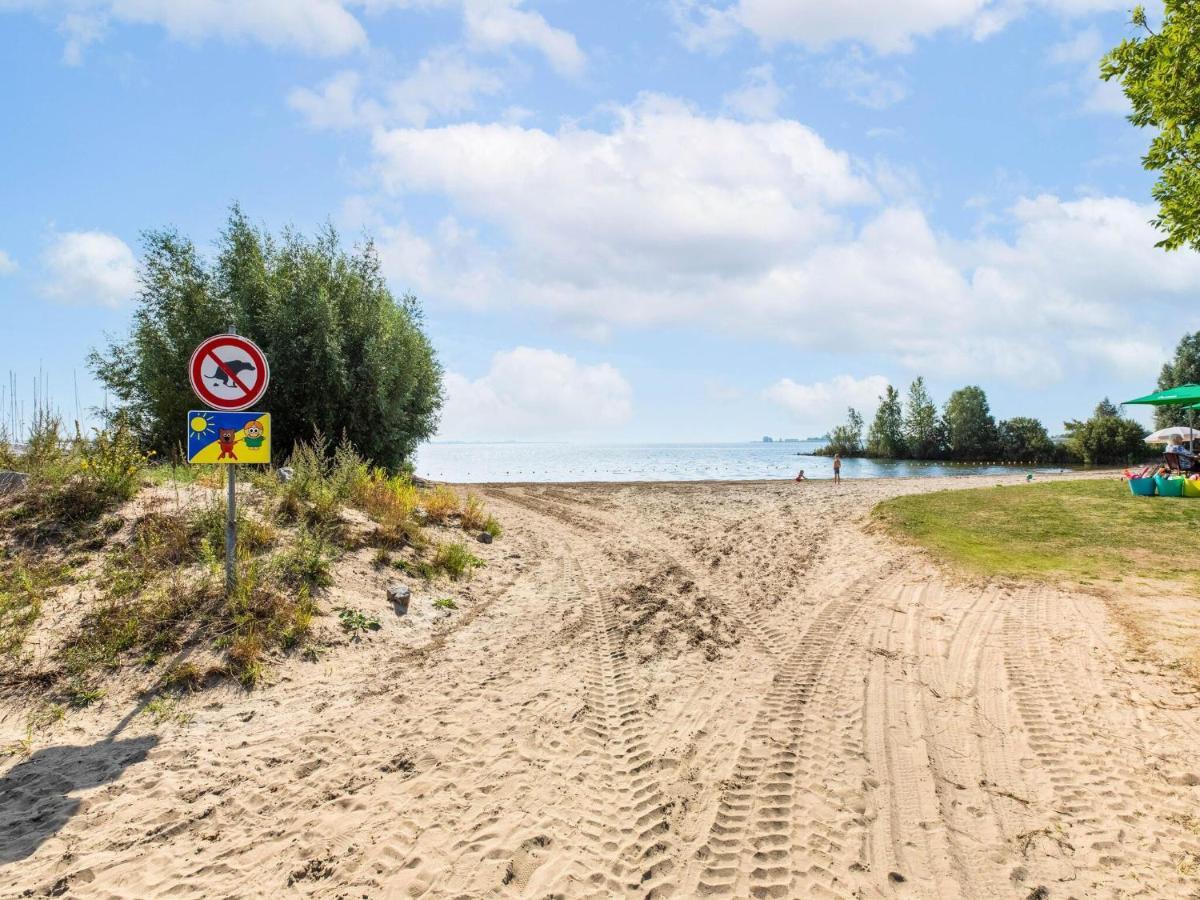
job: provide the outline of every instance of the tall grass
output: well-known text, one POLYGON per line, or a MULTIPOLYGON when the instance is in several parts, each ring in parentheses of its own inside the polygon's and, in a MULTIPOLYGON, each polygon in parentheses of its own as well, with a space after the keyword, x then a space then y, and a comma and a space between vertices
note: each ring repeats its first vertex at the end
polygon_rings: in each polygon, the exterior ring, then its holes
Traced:
POLYGON ((235 591, 226 596, 222 575, 225 509, 218 496, 188 513, 155 509, 136 518, 113 514, 146 480, 196 484, 216 483, 220 467, 156 468, 122 421, 105 430, 65 437, 60 420, 48 414, 35 418, 19 453, 0 436, 0 465, 27 473, 30 488, 0 500, 0 526, 19 551, 4 551, 0 559, 0 657, 18 658, 47 598, 65 579, 59 557, 76 549, 102 553, 97 595, 77 629, 55 653, 72 704, 85 705, 105 693, 98 682, 108 671, 134 664, 152 665, 183 648, 208 647, 217 655, 220 667, 205 674, 192 662, 176 665, 159 680, 164 687, 195 688, 218 670, 250 686, 263 677, 269 656, 299 644, 310 631, 320 592, 332 584, 334 560, 348 547, 375 546, 388 563, 393 552, 404 551, 410 559, 395 562, 425 577, 466 578, 482 562, 461 543, 434 543, 425 530, 453 526, 499 534, 499 526, 475 494, 464 500, 450 487, 418 488, 409 473, 393 474, 372 466, 345 443, 333 449, 323 436, 296 445, 287 462, 291 477, 281 480, 273 470, 249 475, 263 502, 238 509, 239 575, 235 591), (358 508, 374 521, 374 529, 364 534, 346 508, 358 508))
POLYGON ((469 576, 476 567, 483 565, 483 561, 471 554, 462 543, 446 543, 438 546, 432 563, 434 570, 444 572, 453 580, 458 580, 469 576))
POLYGON ((460 499, 454 490, 444 485, 439 485, 430 490, 423 493, 422 503, 427 521, 437 524, 444 524, 460 512, 460 499))
POLYGON ((87 435, 77 429, 73 438, 66 437, 59 419, 48 413, 39 413, 34 419, 23 451, 17 454, 10 446, 5 449, 5 466, 28 475, 28 489, 8 500, 0 514, 0 522, 25 523, 25 537, 33 536, 43 526, 48 524, 59 530, 78 531, 134 496, 140 484, 149 456, 142 451, 125 421, 118 421, 112 428, 87 435))

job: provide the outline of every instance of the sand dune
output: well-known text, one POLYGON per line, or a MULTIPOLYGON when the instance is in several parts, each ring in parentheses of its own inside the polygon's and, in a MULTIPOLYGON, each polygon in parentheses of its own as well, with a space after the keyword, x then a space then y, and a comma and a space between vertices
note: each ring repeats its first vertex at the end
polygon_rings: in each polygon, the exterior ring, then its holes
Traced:
MULTIPOLYGON (((58 893, 84 897, 696 897, 1193 897, 1200 889, 1200 716, 1171 674, 1132 656, 1099 596, 1030 585, 953 580, 866 525, 871 504, 896 493, 1001 481, 984 478, 807 484, 495 485, 482 492, 505 526, 504 539, 479 550, 489 561, 466 589, 418 589, 410 618, 395 618, 363 559, 342 562, 385 627, 365 641, 336 646, 317 661, 285 660, 274 685, 249 693, 226 687, 183 700, 192 723, 155 725, 143 714, 105 741, 133 704, 114 698, 40 734, 30 758, 0 762, 0 896, 58 893), (443 616, 430 601, 449 594, 460 608, 443 616)), ((21 709, 9 708, 0 741, 18 737, 21 709)))

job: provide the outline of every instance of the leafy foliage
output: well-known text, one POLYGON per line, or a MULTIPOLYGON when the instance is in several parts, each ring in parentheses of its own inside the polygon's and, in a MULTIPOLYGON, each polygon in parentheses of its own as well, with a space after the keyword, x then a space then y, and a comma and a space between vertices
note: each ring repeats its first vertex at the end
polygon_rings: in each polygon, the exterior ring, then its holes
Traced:
POLYGON ((263 405, 278 411, 273 444, 282 454, 298 440, 309 440, 321 433, 346 437, 364 456, 392 469, 401 468, 419 442, 433 435, 441 402, 441 369, 422 327, 421 313, 415 297, 394 298, 386 285, 374 247, 369 243, 349 253, 341 249, 338 235, 330 226, 311 241, 288 229, 278 239, 251 226, 241 210, 234 206, 212 265, 201 259, 191 241, 170 230, 148 232, 144 240, 139 299, 130 336, 90 355, 91 368, 117 399, 117 414, 126 417, 140 441, 163 455, 178 447, 184 415, 195 402, 185 376, 190 354, 203 338, 231 327, 260 344, 271 364, 271 385, 263 405))
POLYGON ((1104 80, 1118 79, 1133 108, 1128 120, 1137 126, 1158 129, 1143 159, 1143 168, 1160 173, 1152 192, 1160 211, 1153 223, 1166 235, 1157 245, 1170 250, 1188 246, 1200 251, 1200 5, 1194 0, 1164 0, 1164 18, 1158 32, 1151 31, 1143 7, 1133 9, 1132 24, 1143 32, 1115 46, 1101 61, 1100 72, 1104 80))
POLYGON ((903 423, 903 432, 908 454, 914 459, 933 459, 942 452, 943 439, 936 407, 929 395, 923 378, 919 376, 909 386, 907 407, 903 423))
POLYGON ((359 610, 346 607, 338 608, 339 623, 345 632, 355 634, 370 631, 380 630, 381 624, 377 617, 369 617, 359 610))
POLYGON ((967 386, 952 393, 946 403, 943 414, 946 433, 946 451, 951 458, 961 460, 986 460, 997 456, 998 438, 996 426, 990 410, 985 392, 978 386, 967 386))
POLYGON ((904 434, 904 422, 903 411, 899 393, 894 387, 888 385, 877 409, 874 421, 869 432, 867 443, 867 452, 871 457, 890 459, 904 458, 907 450, 904 434))
POLYGON ((998 439, 1001 456, 1005 461, 1026 463, 1052 461, 1058 456, 1058 450, 1040 421, 1030 417, 1014 417, 1000 422, 998 426, 998 439))
MULTIPOLYGON (((1160 391, 1186 384, 1200 384, 1200 331, 1183 336, 1178 345, 1173 358, 1163 365, 1157 384, 1160 391)), ((1176 406, 1163 406, 1155 408, 1155 425, 1158 429, 1189 424, 1189 410, 1176 406)))
POLYGON ((820 453, 831 456, 837 454, 845 457, 861 455, 863 449, 862 438, 864 421, 861 414, 853 408, 848 408, 847 422, 832 429, 827 445, 821 449, 820 453))
POLYGON ((1066 423, 1068 450, 1076 457, 1089 464, 1127 464, 1143 459, 1148 455, 1147 446, 1144 442, 1147 432, 1138 422, 1118 416, 1114 406, 1106 398, 1097 407, 1092 417, 1084 422, 1072 421, 1066 423))

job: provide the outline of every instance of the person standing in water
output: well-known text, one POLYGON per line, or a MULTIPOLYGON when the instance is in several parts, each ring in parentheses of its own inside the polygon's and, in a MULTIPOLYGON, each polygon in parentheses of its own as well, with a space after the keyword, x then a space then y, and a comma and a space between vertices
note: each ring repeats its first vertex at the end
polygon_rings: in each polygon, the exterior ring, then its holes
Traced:
POLYGON ((840 483, 840 477, 841 461, 840 454, 835 454, 833 461, 833 477, 834 483, 840 483))

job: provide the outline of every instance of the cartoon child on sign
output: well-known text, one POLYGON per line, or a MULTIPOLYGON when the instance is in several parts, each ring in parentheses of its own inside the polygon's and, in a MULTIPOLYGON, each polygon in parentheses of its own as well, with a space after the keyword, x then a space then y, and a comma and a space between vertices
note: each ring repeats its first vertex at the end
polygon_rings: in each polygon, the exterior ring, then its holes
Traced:
POLYGON ((221 452, 218 460, 229 457, 236 461, 237 457, 234 452, 234 448, 236 441, 236 432, 234 429, 222 428, 218 430, 218 442, 221 452))
POLYGON ((263 424, 257 420, 253 420, 246 423, 244 427, 244 443, 248 448, 257 450, 262 447, 265 439, 265 434, 263 424))

